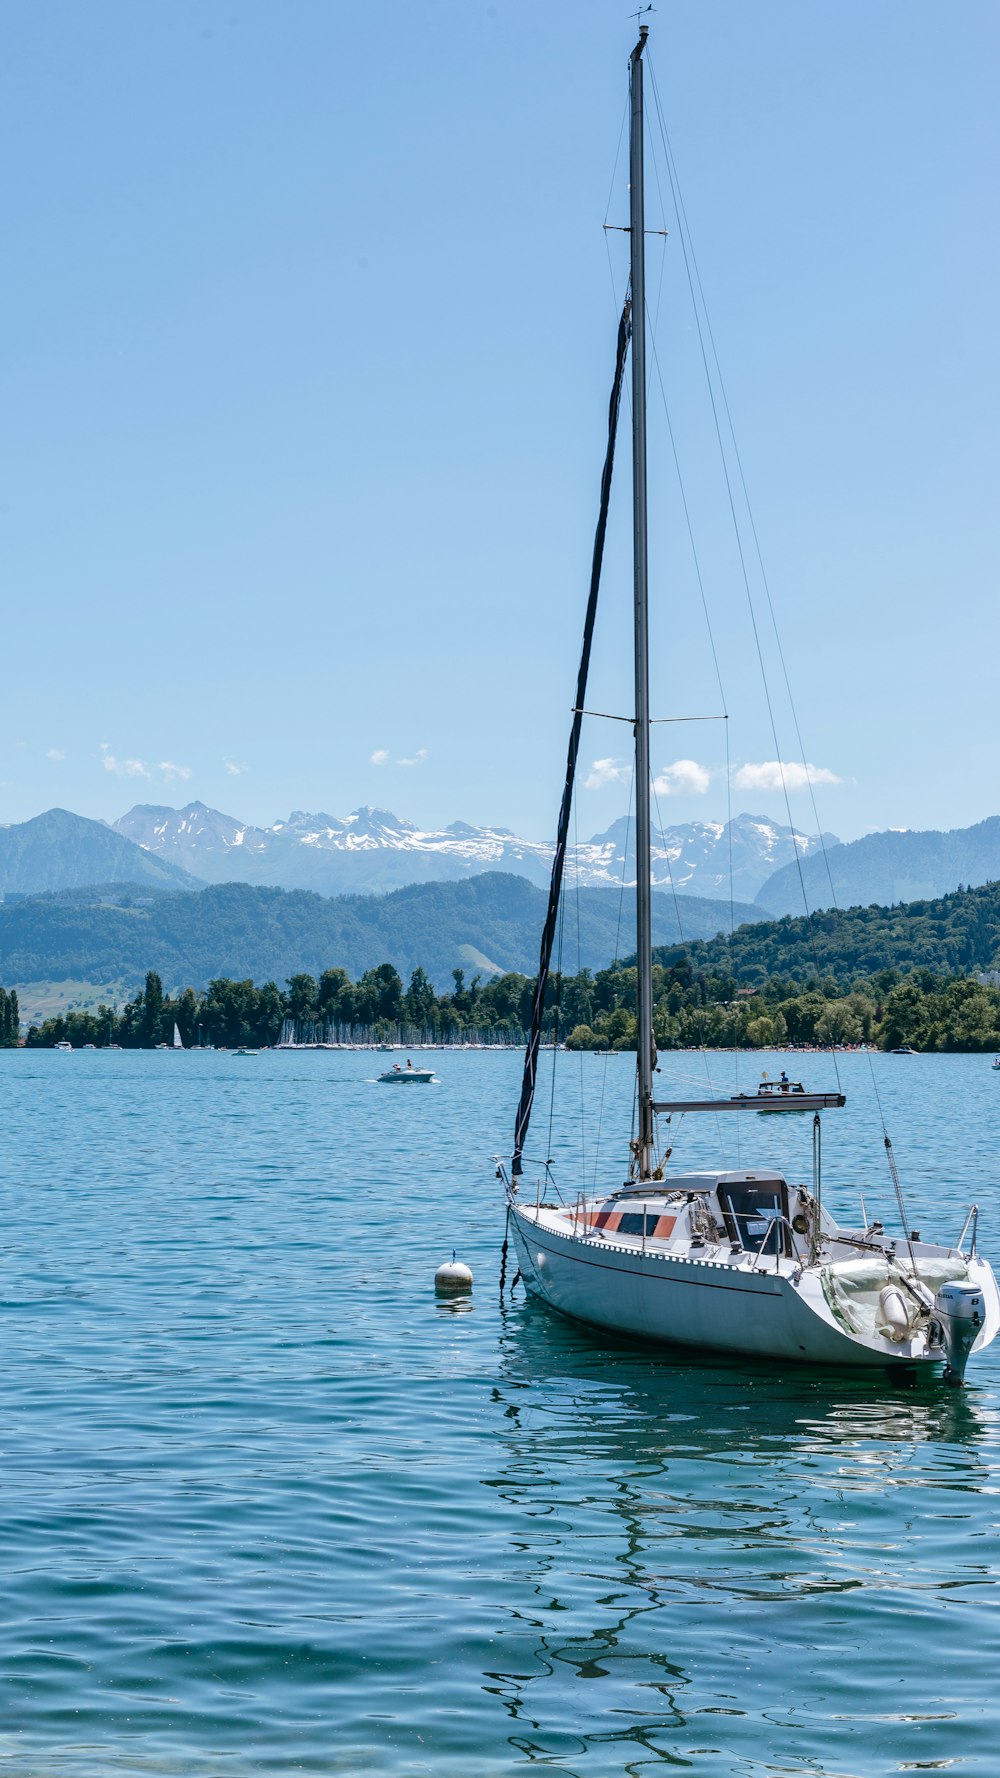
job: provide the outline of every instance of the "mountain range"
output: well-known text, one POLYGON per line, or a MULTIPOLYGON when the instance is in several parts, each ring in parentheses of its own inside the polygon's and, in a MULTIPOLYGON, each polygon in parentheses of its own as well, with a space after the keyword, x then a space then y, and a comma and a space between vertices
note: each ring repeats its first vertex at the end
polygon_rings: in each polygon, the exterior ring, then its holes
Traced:
MULTIPOLYGON (((268 827, 255 827, 194 801, 179 811, 165 806, 137 805, 115 823, 116 831, 151 855, 208 882, 245 881, 330 894, 381 891, 412 882, 460 880, 489 869, 511 872, 547 888, 553 851, 552 843, 524 840, 508 829, 457 822, 440 831, 423 830, 388 811, 365 806, 344 817, 296 812, 268 827)), ((653 836, 653 886, 709 897, 750 901, 776 869, 800 856, 806 859, 818 850, 821 842, 763 816, 740 814, 729 823, 691 822, 664 829, 653 836)), ((635 881, 634 829, 623 817, 605 831, 569 849, 566 874, 582 886, 616 888, 635 881)), ((826 835, 826 846, 836 846, 836 837, 826 835)))
POLYGON ((940 896, 961 886, 981 885, 1000 879, 1000 817, 994 816, 967 828, 948 831, 893 830, 871 834, 829 849, 826 854, 802 855, 801 870, 793 863, 777 870, 758 890, 756 900, 769 915, 803 913, 803 887, 808 908, 825 908, 835 904, 841 907, 891 905, 940 896))
MULTIPOLYGON (((182 809, 138 804, 112 826, 56 809, 19 824, 0 827, 0 898, 107 884, 141 884, 150 892, 195 890, 209 883, 240 881, 330 895, 379 893, 421 882, 457 882, 488 871, 513 873, 542 888, 548 885, 552 845, 520 838, 507 829, 457 822, 440 831, 423 830, 387 811, 365 807, 343 817, 295 812, 286 820, 257 828, 195 801, 182 809)), ((762 917, 801 913, 804 892, 809 907, 891 905, 1000 879, 1000 815, 950 832, 892 830, 842 844, 831 834, 812 838, 765 816, 742 813, 729 822, 685 822, 653 833, 653 886, 728 904, 730 893, 745 906, 756 901, 762 917)), ((623 818, 568 852, 567 884, 620 891, 636 877, 632 825, 623 818)))

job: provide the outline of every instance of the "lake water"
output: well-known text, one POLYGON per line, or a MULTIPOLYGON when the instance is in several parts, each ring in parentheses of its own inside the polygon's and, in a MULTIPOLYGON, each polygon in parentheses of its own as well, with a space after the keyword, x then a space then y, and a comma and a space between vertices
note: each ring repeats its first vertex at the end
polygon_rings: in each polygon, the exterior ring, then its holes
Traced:
MULTIPOLYGON (((446 1778, 550 1771, 593 1778, 677 1768, 710 1778, 869 1778, 902 1771, 995 1774, 1000 1762, 997 1631, 1000 1342, 970 1367, 968 1390, 658 1353, 576 1328, 515 1294, 500 1308, 497 1271, 504 1216, 491 1156, 508 1150, 521 1061, 515 1054, 440 1053, 438 1087, 378 1088, 373 1055, 0 1052, 3 1129, 0 1770, 20 1775, 431 1774, 446 1778), (436 1302, 432 1273, 454 1246, 477 1274, 471 1304, 436 1302)), ((1000 1084, 988 1057, 872 1059, 914 1224, 953 1239, 972 1197, 982 1204, 981 1247, 1000 1260, 996 1159, 1000 1084)), ((631 1108, 633 1059, 561 1056, 555 1121, 543 1081, 532 1148, 570 1167, 585 1109, 587 1177, 618 1180, 631 1108)), ((888 1221, 893 1207, 867 1057, 839 1058, 849 1106, 825 1119, 825 1201, 854 1217, 859 1183, 888 1221)), ((674 1158, 712 1164, 741 1124, 742 1152, 809 1179, 809 1118, 685 1120, 674 1158)), ((705 1089, 705 1063, 690 1055, 662 1058, 662 1091, 705 1089)), ((831 1057, 791 1058, 810 1086, 834 1085, 831 1057)), ((734 1085, 733 1058, 709 1058, 713 1086, 734 1085)), ((740 1058, 740 1085, 756 1079, 756 1063, 740 1058)))

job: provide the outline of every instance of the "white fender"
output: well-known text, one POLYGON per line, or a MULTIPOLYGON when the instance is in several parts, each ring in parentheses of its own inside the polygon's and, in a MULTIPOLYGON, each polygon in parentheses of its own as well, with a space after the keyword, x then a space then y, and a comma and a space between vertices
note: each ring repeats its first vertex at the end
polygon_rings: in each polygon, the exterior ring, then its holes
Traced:
POLYGON ((879 1297, 879 1319, 876 1325, 876 1331, 897 1343, 908 1337, 910 1330, 910 1320, 907 1304, 901 1290, 896 1285, 887 1285, 881 1291, 879 1297))

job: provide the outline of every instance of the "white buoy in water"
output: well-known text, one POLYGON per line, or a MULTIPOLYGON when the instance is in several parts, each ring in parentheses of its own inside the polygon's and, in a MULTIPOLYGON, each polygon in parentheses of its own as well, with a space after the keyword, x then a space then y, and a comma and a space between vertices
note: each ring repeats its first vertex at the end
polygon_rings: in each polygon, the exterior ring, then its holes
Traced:
POLYGON ((441 1293, 457 1293, 471 1290, 473 1283, 473 1273, 467 1265, 457 1261, 453 1250, 452 1261, 442 1264, 435 1273, 435 1290, 441 1293))

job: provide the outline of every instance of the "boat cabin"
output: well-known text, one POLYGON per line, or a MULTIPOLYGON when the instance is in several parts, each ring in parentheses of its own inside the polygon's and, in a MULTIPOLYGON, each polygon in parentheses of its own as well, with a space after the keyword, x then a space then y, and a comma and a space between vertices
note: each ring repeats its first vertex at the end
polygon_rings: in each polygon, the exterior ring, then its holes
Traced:
POLYGON ((592 1199, 562 1206, 538 1206, 553 1211, 560 1224, 569 1223, 576 1234, 585 1232, 607 1243, 630 1245, 637 1239, 643 1247, 688 1251, 723 1247, 749 1255, 772 1255, 775 1259, 797 1257, 800 1249, 797 1233, 808 1233, 796 1190, 794 1205, 784 1176, 769 1170, 688 1173, 660 1182, 629 1183, 604 1199, 592 1199))

